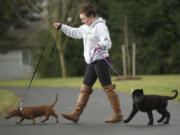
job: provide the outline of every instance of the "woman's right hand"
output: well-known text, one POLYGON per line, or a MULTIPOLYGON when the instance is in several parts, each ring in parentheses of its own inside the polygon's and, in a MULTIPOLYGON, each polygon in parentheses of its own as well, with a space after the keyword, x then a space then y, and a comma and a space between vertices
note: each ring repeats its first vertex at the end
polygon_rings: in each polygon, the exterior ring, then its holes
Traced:
POLYGON ((53 26, 57 29, 60 25, 60 23, 54 23, 53 26))

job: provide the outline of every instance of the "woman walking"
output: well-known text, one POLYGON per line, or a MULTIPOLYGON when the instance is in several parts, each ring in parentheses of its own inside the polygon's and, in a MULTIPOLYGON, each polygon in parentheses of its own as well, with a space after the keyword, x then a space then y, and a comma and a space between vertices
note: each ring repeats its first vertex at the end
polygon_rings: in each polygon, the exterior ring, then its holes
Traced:
POLYGON ((82 86, 74 110, 69 114, 61 113, 63 117, 74 122, 78 122, 79 118, 85 107, 92 92, 93 92, 92 87, 98 78, 109 100, 112 107, 114 113, 113 113, 112 117, 105 121, 106 122, 117 122, 122 120, 123 116, 121 113, 119 98, 117 94, 114 90, 116 86, 112 84, 108 65, 103 59, 96 51, 94 55, 94 50, 96 49, 100 49, 104 57, 108 60, 109 60, 109 54, 108 52, 111 47, 111 41, 108 29, 104 20, 100 17, 96 17, 96 11, 91 4, 86 4, 80 11, 80 18, 83 24, 80 27, 76 28, 68 26, 64 24, 58 23, 54 23, 54 27, 59 29, 64 32, 67 36, 78 39, 83 39, 84 49, 84 55, 85 61, 87 65, 82 86))

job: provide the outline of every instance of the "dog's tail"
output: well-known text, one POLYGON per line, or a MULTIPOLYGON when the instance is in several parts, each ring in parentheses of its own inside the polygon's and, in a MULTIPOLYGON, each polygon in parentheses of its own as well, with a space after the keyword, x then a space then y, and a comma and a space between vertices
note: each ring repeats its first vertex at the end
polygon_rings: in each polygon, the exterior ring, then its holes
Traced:
POLYGON ((55 101, 53 103, 51 106, 51 107, 55 107, 54 106, 57 102, 59 95, 59 93, 57 92, 55 101))
POLYGON ((171 97, 169 96, 167 96, 167 100, 171 100, 176 98, 178 95, 178 90, 174 89, 176 90, 172 90, 173 93, 174 91, 175 95, 171 97))

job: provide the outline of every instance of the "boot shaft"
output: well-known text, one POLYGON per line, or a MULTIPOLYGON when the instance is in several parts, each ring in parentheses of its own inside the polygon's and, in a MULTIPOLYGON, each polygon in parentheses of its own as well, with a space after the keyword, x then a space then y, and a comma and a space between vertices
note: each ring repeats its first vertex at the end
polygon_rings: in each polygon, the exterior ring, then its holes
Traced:
POLYGON ((115 87, 115 85, 113 84, 109 85, 103 87, 104 91, 106 94, 108 98, 114 112, 114 113, 119 114, 121 114, 120 103, 118 94, 114 91, 115 87))
POLYGON ((75 108, 76 110, 83 109, 84 109, 88 101, 89 97, 93 91, 92 88, 84 84, 83 84, 80 91, 77 101, 75 108))
POLYGON ((77 101, 77 102, 73 111, 71 112, 73 113, 68 114, 62 113, 62 116, 65 118, 74 122, 78 122, 80 116, 86 106, 87 103, 89 99, 89 97, 91 94, 93 90, 92 89, 92 88, 84 84, 83 84, 80 91, 77 101))

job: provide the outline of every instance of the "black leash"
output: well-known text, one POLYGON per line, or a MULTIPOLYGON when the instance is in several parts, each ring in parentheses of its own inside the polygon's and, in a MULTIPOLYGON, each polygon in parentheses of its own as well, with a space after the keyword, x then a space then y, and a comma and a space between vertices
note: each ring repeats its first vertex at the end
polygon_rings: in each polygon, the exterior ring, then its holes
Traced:
MULTIPOLYGON (((44 42, 44 44, 43 49, 38 61, 34 72, 28 87, 22 101, 21 103, 20 101, 19 108, 21 111, 23 109, 23 105, 26 97, 29 91, 33 80, 36 73, 41 60, 45 50, 47 46, 47 43, 49 39, 50 35, 50 34, 49 32, 44 42)), ((54 50, 56 46, 56 43, 58 39, 58 30, 60 29, 60 25, 57 29, 56 34, 56 39, 53 45, 53 48, 51 52, 50 57, 52 58, 54 50)))
POLYGON ((56 43, 58 39, 58 31, 59 29, 57 27, 56 34, 56 40, 54 41, 53 48, 51 52, 50 57, 52 58, 54 50, 56 46, 56 43))
POLYGON ((25 99, 29 91, 33 80, 36 73, 41 60, 45 50, 47 46, 47 43, 50 35, 49 32, 44 42, 44 44, 43 49, 38 61, 34 72, 28 87, 22 101, 19 105, 20 110, 22 110, 25 99))

